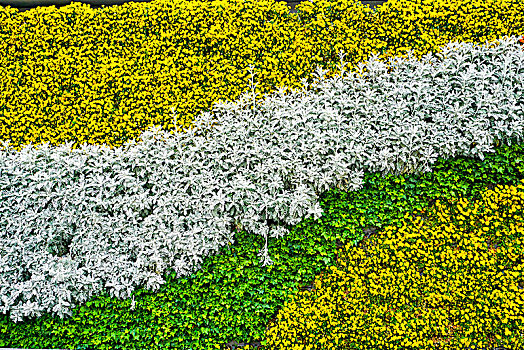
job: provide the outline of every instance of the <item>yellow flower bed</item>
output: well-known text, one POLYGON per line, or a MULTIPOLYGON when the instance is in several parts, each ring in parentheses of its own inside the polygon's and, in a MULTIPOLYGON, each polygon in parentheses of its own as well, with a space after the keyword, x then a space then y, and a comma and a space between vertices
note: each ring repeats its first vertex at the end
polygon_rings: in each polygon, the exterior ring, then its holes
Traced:
POLYGON ((495 344, 513 349, 521 348, 524 344, 524 273, 524 228, 522 218, 524 199, 524 185, 499 187, 485 192, 481 201, 470 203, 462 198, 448 203, 437 202, 435 206, 414 219, 406 214, 401 227, 389 226, 379 235, 371 238, 358 248, 348 245, 340 255, 338 265, 315 281, 315 290, 299 292, 285 305, 277 317, 277 323, 267 328, 268 347, 292 349, 344 348, 391 349, 413 346, 418 349, 431 349, 438 345, 443 349, 462 349, 474 343, 481 348, 492 348, 495 344), (288 346, 302 342, 301 346, 288 346))
POLYGON ((269 0, 244 3, 240 0, 205 2, 200 3, 178 0, 160 0, 149 3, 133 3, 93 10, 86 4, 75 2, 63 8, 43 7, 20 13, 14 8, 0 8, 0 72, 0 141, 8 141, 17 150, 27 144, 38 145, 47 142, 55 146, 70 141, 75 149, 82 143, 121 146, 126 140, 135 139, 150 126, 156 125, 173 132, 190 127, 197 113, 211 110, 213 103, 221 100, 234 101, 248 89, 249 64, 255 63, 256 92, 266 94, 279 88, 302 88, 301 78, 307 78, 310 84, 317 64, 328 70, 327 78, 338 73, 339 50, 344 50, 349 61, 347 68, 352 70, 372 53, 380 53, 380 59, 404 54, 411 47, 418 57, 451 41, 478 42, 492 41, 506 35, 523 35, 524 18, 520 1, 426 0, 422 1, 390 0, 375 12, 358 1, 318 2, 304 2, 296 7, 304 11, 301 19, 295 14, 290 14, 284 2, 269 0), (177 120, 172 119, 171 106, 177 112, 177 120))

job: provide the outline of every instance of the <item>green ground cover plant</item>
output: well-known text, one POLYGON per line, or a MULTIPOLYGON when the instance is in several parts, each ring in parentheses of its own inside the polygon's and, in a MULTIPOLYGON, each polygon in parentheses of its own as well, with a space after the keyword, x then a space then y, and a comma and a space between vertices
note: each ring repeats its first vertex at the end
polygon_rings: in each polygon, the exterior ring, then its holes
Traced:
MULTIPOLYGON (((239 226, 233 230, 236 242, 222 248, 217 255, 207 257, 199 270, 189 276, 178 278, 172 269, 165 270, 166 282, 158 291, 136 290, 131 300, 119 300, 106 293, 92 298, 73 310, 73 316, 65 319, 48 315, 14 324, 6 314, 0 320, 0 347, 96 349, 133 349, 138 348, 211 349, 226 348, 227 344, 259 342, 269 348, 267 333, 287 301, 340 260, 338 247, 357 244, 371 232, 379 232, 390 225, 402 225, 402 219, 418 211, 425 211, 435 203, 460 197, 469 201, 480 200, 486 189, 501 185, 517 186, 523 178, 523 149, 517 138, 494 139, 495 153, 485 155, 483 160, 458 156, 453 159, 439 159, 431 167, 433 171, 420 174, 385 174, 370 172, 365 174, 362 189, 355 191, 332 189, 318 196, 324 215, 318 219, 306 219, 296 225, 284 225, 290 232, 278 240, 266 240, 260 236, 249 234, 239 226), (260 266, 256 253, 266 244, 274 260, 274 265, 260 266), (504 144, 511 139, 512 145, 504 144)), ((19 145, 29 142, 39 143, 47 141, 58 144, 73 139, 76 145, 82 141, 97 143, 107 141, 116 146, 129 136, 137 136, 149 125, 155 123, 173 129, 172 121, 151 105, 165 98, 165 109, 172 101, 168 73, 160 84, 136 84, 123 89, 114 74, 85 71, 73 64, 62 54, 57 76, 84 77, 68 91, 55 94, 43 91, 42 85, 52 86, 53 71, 35 74, 46 83, 31 80, 18 60, 6 61, 3 91, 13 91, 13 77, 20 73, 18 84, 32 84, 33 93, 17 92, 18 102, 3 100, 2 140, 10 140, 19 145), (46 109, 47 115, 36 111, 58 97, 80 96, 78 86, 93 90, 87 95, 103 99, 101 106, 110 103, 115 91, 136 92, 135 101, 122 99, 123 104, 137 104, 117 122, 116 112, 106 113, 103 109, 83 110, 92 101, 79 99, 67 107, 65 103, 46 109), (39 115, 41 124, 31 119, 39 115), (20 103, 32 99, 36 104, 20 103)), ((317 51, 320 47, 344 36, 332 28, 351 23, 380 27, 390 50, 399 52, 411 43, 421 52, 428 47, 436 47, 446 39, 455 38, 480 42, 505 34, 516 35, 523 16, 497 16, 492 13, 518 13, 518 7, 512 2, 467 5, 463 4, 394 2, 390 1, 376 21, 349 21, 346 15, 357 17, 363 13, 357 6, 353 11, 343 12, 345 4, 340 2, 318 17, 328 16, 326 20, 315 20, 304 13, 304 40, 308 39, 309 49, 323 54, 296 57, 313 57, 310 64, 331 62, 335 48, 349 48, 355 63, 365 56, 365 40, 358 31, 347 37, 358 40, 343 46, 334 46, 332 51, 317 51), (433 37, 421 26, 421 35, 413 35, 413 24, 418 17, 433 17, 433 37), (473 34, 467 31, 467 23, 478 23, 473 34), (408 16, 405 8, 422 9, 408 16), (327 32, 320 22, 334 23, 327 32), (403 24, 401 30, 392 25, 394 21, 403 24), (473 12, 461 17, 466 8, 473 12), (355 51, 356 42, 362 51, 355 51)), ((145 19, 156 12, 154 4, 165 8, 172 5, 160 2, 144 6, 128 5, 123 8, 146 12, 143 16, 132 16, 141 24, 142 32, 126 36, 127 41, 113 39, 96 47, 108 48, 101 58, 110 52, 108 44, 118 47, 149 44, 154 58, 150 58, 148 49, 140 51, 128 79, 135 83, 150 79, 143 70, 172 59, 160 52, 170 46, 161 47, 152 37, 170 37, 169 30, 154 33, 154 20, 145 19)), ((3 44, 17 42, 17 60, 29 53, 46 53, 52 46, 39 41, 35 47, 20 44, 30 36, 14 31, 22 18, 8 10, 2 12, 3 44)), ((73 29, 83 31, 89 18, 100 16, 98 30, 109 27, 111 12, 93 13, 75 4, 64 12, 73 29)), ((508 327, 496 329, 489 340, 480 330, 470 338, 480 335, 482 345, 504 342, 500 338, 516 340, 515 346, 519 346, 518 330, 524 320, 520 314, 508 327)), ((179 90, 177 96, 188 96, 187 102, 204 101, 195 111, 220 98, 206 90, 200 97, 198 90, 207 84, 187 80, 186 90, 179 90)), ((105 69, 125 79, 125 67, 107 57, 105 69)), ((285 348, 298 349, 303 339, 282 337, 285 348)), ((239 84, 225 83, 230 92, 220 96, 236 97, 230 89, 243 86, 240 74, 232 74, 240 80, 239 84)), ((172 60, 177 63, 198 60, 204 56, 186 56, 172 60)), ((81 36, 88 41, 105 41, 105 36, 92 34, 81 36)), ((197 70, 185 77, 205 78, 200 65, 197 70)), ((284 75, 281 81, 287 84, 302 75, 284 75)), ((506 282, 520 286, 521 272, 506 282)), ((309 348, 326 348, 328 344, 312 341, 309 348)), ((264 72, 274 79, 282 67, 264 72)), ((258 64, 273 60, 263 54, 258 64)), ((35 30, 49 31, 51 26, 45 24, 35 30)), ((236 6, 226 4, 224 12, 233 11, 236 6)), ((189 6, 183 10, 199 11, 198 6, 189 6)), ((186 107, 177 110, 181 115, 192 109, 186 107)), ((204 46, 204 55, 211 55, 210 47, 204 46)), ((96 52, 92 46, 83 49, 79 51, 96 52)), ((47 19, 63 15, 51 12, 47 19)), ((288 58, 279 57, 280 63, 289 62, 288 58)), ((517 289, 514 294, 521 297, 522 289, 517 289)), ((72 46, 64 45, 65 50, 74 50, 72 46)), ((319 8, 330 4, 320 1, 319 8)), ((5 47, 13 51, 13 44, 5 47)))

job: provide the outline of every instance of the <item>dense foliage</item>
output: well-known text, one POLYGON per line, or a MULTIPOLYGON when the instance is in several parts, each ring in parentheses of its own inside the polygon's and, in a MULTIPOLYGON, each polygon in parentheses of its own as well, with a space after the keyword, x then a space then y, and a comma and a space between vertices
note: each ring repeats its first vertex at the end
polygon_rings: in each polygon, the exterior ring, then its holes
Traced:
MULTIPOLYGON (((45 164, 36 154, 47 155, 55 165, 72 157, 67 147, 78 148, 81 143, 109 145, 111 149, 139 136, 145 139, 141 146, 126 146, 128 151, 142 149, 145 154, 134 153, 136 159, 163 158, 161 142, 153 142, 158 153, 148 154, 148 134, 142 134, 152 124, 171 131, 190 126, 196 113, 208 110, 212 103, 224 98, 234 100, 245 87, 244 68, 254 62, 263 86, 258 92, 269 92, 278 85, 285 88, 298 87, 297 80, 310 77, 311 67, 317 64, 327 69, 335 67, 335 54, 341 49, 348 53, 352 71, 374 51, 384 58, 413 49, 418 58, 427 51, 440 52, 449 40, 481 43, 508 35, 522 35, 522 9, 517 2, 411 2, 391 0, 374 14, 356 4, 320 2, 298 6, 300 17, 288 16, 282 7, 264 13, 266 3, 216 3, 208 5, 170 2, 133 3, 96 11, 78 3, 58 10, 50 8, 19 13, 11 9, 0 11, 0 45, 5 45, 0 83, 5 101, 0 101, 0 139, 10 141, 19 152, 26 143, 59 145, 69 141, 66 147, 26 151, 26 161, 45 164), (176 119, 166 116, 167 107, 175 105, 176 119), (212 22, 216 31, 200 32, 212 22), (254 48, 241 46, 249 37, 254 48), (66 97, 72 98, 69 108, 64 102, 66 97), (98 99, 101 108, 90 108, 98 99), (219 6, 206 13, 205 6, 219 6), (256 22, 246 19, 255 14, 256 22)), ((166 281, 157 291, 134 290, 132 300, 120 300, 105 292, 82 299, 69 318, 63 319, 47 314, 15 324, 6 314, 0 323, 0 346, 79 349, 220 348, 234 340, 270 339, 270 323, 301 286, 338 261, 336 243, 355 245, 365 234, 364 228, 383 229, 416 210, 426 210, 433 201, 461 196, 471 201, 490 185, 517 185, 522 177, 523 149, 517 142, 521 132, 522 104, 521 69, 518 63, 507 77, 488 65, 500 66, 507 75, 519 52, 499 61, 496 47, 489 51, 490 58, 472 55, 467 63, 475 69, 464 72, 465 53, 472 48, 462 49, 461 56, 450 57, 458 74, 439 87, 449 87, 448 94, 465 105, 439 106, 443 123, 445 113, 454 110, 455 136, 462 133, 456 146, 441 151, 438 155, 456 153, 454 159, 435 158, 430 161, 432 172, 412 173, 428 167, 422 165, 424 146, 412 155, 414 160, 390 161, 385 168, 395 174, 367 171, 359 181, 363 189, 347 192, 342 180, 356 180, 342 173, 324 181, 330 191, 322 192, 319 180, 311 184, 324 214, 319 218, 302 220, 280 213, 273 217, 288 234, 271 241, 258 232, 246 232, 250 225, 238 225, 233 245, 219 248, 219 254, 206 256, 200 268, 181 278, 171 266, 163 266, 156 256, 146 257, 145 264, 153 278, 166 281), (484 110, 465 97, 483 89, 466 85, 462 79, 475 76, 486 83, 487 103, 484 110), (260 266, 256 250, 271 251, 273 265, 260 266), (463 115, 468 107, 487 118, 474 118, 463 115), (505 115, 506 120, 483 122, 499 114, 505 115), (463 133, 474 125, 475 132, 463 133), (151 257, 157 264, 147 265, 151 257)), ((368 119, 381 108, 372 108, 393 99, 387 92, 389 79, 398 79, 406 68, 408 77, 422 65, 411 62, 386 69, 382 64, 360 74, 368 119), (372 98, 370 87, 386 93, 372 98)), ((481 344, 504 344, 498 336, 516 340, 523 320, 517 317, 512 324, 489 331, 479 330, 481 344)), ((6 187, 12 179, 35 175, 15 172, 4 150, 2 161, 3 198, 12 197, 21 186, 6 187)), ((397 90, 400 115, 423 118, 415 112, 417 96, 397 90)), ((217 131, 228 122, 235 125, 245 104, 238 103, 220 118, 220 104, 214 121, 217 131)), ((317 100, 332 103, 335 87, 348 94, 335 78, 332 91, 325 82, 310 89, 317 100)), ((87 149, 105 170, 100 154, 126 156, 122 149, 97 151, 96 147, 87 149)), ((59 179, 50 177, 57 168, 50 166, 43 191, 57 191, 59 179)), ((59 241, 47 241, 57 261, 68 253, 59 241)), ((281 333, 281 340, 293 348, 305 340, 281 333)), ((247 118, 272 111, 270 102, 248 114, 247 118)), ((120 190, 121 202, 139 206, 140 199, 129 201, 130 192, 120 190)), ((31 272, 42 267, 35 264, 18 275, 27 281, 31 272)), ((442 330, 434 329, 423 334, 421 344, 442 330)), ((136 191, 150 190, 155 184, 144 184, 142 178, 136 191)), ((375 332, 350 341, 374 341, 375 332)), ((20 295, 1 296, 5 307, 20 295)), ((301 109, 291 98, 287 103, 290 111, 301 109)), ((154 171, 163 169, 144 162, 140 167, 154 171)), ((514 310, 510 308, 499 313, 502 319, 514 310)), ((506 283, 521 282, 519 273, 506 283)), ((245 214, 243 224, 257 219, 245 214)), ((283 104, 271 99, 282 113, 283 104)), ((210 113, 200 119, 210 123, 210 113)), ((444 65, 434 69, 453 71, 444 65)), ((292 180, 287 189, 298 188, 292 180)), ((37 307, 34 303, 25 306, 26 310, 37 307)), ((34 212, 34 219, 47 212, 34 212)), ((519 283, 515 295, 523 292, 519 283)), ((305 94, 297 102, 308 101, 305 94)), ((359 155, 373 156, 369 150, 359 155)), ((446 74, 434 76, 436 82, 446 74)), ((19 293, 32 294, 30 288, 19 293)), ((149 214, 139 213, 142 220, 149 214)), ((402 147, 393 151, 402 154, 402 147)))
POLYGON ((291 14, 283 2, 242 0, 203 2, 170 0, 145 3, 128 2, 122 5, 93 10, 86 4, 76 2, 64 7, 43 7, 22 12, 9 7, 0 9, 0 50, 5 53, 0 59, 0 139, 9 140, 18 150, 23 145, 48 143, 56 145, 71 141, 75 149, 83 143, 115 146, 137 137, 151 125, 160 125, 171 132, 189 127, 200 112, 211 110, 214 102, 221 100, 234 101, 246 90, 249 76, 248 67, 254 65, 254 74, 260 82, 255 93, 270 93, 281 87, 286 89, 303 87, 302 79, 312 82, 313 73, 317 65, 328 71, 327 78, 336 75, 340 49, 347 55, 348 69, 352 71, 373 53, 378 53, 380 59, 402 55, 412 48, 417 59, 429 52, 437 53, 443 45, 452 41, 482 43, 506 36, 523 35, 524 22, 521 1, 390 0, 374 11, 356 1, 305 1, 297 5, 297 14, 291 14), (175 121, 169 112, 172 106, 179 117, 175 121))
POLYGON ((269 345, 279 349, 302 341, 304 346, 291 347, 295 349, 313 349, 305 345, 321 345, 314 348, 329 348, 328 344, 346 345, 345 349, 412 348, 433 348, 438 345, 443 349, 460 349, 470 345, 489 344, 490 349, 496 345, 514 349, 523 346, 524 266, 524 223, 522 216, 524 205, 524 185, 516 186, 498 186, 485 192, 481 201, 471 203, 466 199, 451 200, 451 204, 437 200, 435 206, 412 214, 406 213, 400 225, 388 226, 378 234, 361 241, 358 248, 348 245, 339 252, 340 265, 330 267, 331 271, 315 278, 315 292, 304 291, 292 296, 291 301, 284 305, 277 318, 277 324, 268 330, 269 345))

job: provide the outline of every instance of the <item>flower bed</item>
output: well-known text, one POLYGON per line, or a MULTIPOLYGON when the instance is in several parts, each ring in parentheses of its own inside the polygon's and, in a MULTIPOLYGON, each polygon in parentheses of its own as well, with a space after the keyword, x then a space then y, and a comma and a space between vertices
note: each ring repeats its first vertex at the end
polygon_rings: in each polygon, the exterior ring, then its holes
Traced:
MULTIPOLYGON (((8 314, 0 322, 0 346, 56 348, 220 348, 238 339, 247 342, 256 340, 268 347, 312 345, 322 349, 343 342, 370 346, 415 340, 420 348, 445 338, 450 344, 519 345, 522 315, 514 315, 521 305, 519 258, 513 261, 511 276, 501 282, 507 292, 494 304, 496 317, 481 309, 462 315, 449 324, 461 326, 454 339, 442 327, 413 333, 383 324, 365 334, 314 322, 336 315, 341 321, 347 310, 333 306, 313 307, 319 319, 308 319, 307 308, 293 314, 286 305, 296 305, 295 291, 339 263, 340 248, 353 249, 364 237, 363 228, 374 227, 379 237, 393 233, 391 224, 408 228, 401 218, 417 210, 429 210, 432 201, 459 198, 474 202, 491 184, 517 186, 522 177, 521 158, 523 73, 518 63, 524 60, 518 36, 500 38, 497 43, 479 47, 454 44, 438 49, 439 54, 421 59, 378 61, 378 54, 343 77, 322 78, 322 69, 311 87, 303 80, 304 90, 285 95, 283 88, 257 104, 255 86, 235 103, 217 103, 213 111, 200 114, 186 132, 168 132, 170 125, 182 126, 180 114, 175 113, 157 128, 147 131, 148 122, 136 117, 134 128, 102 119, 92 110, 80 119, 73 112, 63 125, 55 109, 48 110, 47 120, 64 128, 51 133, 35 125, 22 135, 19 128, 28 117, 17 117, 4 107, 3 114, 12 116, 9 139, 42 141, 42 135, 60 143, 68 132, 76 138, 67 144, 5 149, 0 152, 2 259, 1 309, 8 314), (107 146, 78 144, 84 133, 102 125, 92 136, 110 140, 115 130, 135 132, 141 138, 107 146), (483 317, 496 325, 488 330, 467 323, 466 317, 483 317), (282 317, 288 315, 298 325, 286 324, 282 317), (94 125, 93 120, 108 122, 94 125)), ((304 38, 326 42, 331 32, 309 31, 320 23, 304 10, 304 38)), ((392 2, 366 23, 380 28, 401 4, 392 2)), ((135 82, 141 79, 137 59, 107 65, 116 76, 124 69, 136 70, 135 82)), ((97 85, 96 79, 91 82, 107 105, 119 84, 97 85)), ((510 230, 506 249, 519 257, 520 229, 510 230)), ((77 6, 50 15, 79 21, 86 12, 77 6)), ((330 30, 341 25, 335 9, 329 8, 330 30)), ((144 5, 145 18, 151 14, 151 31, 159 10, 144 5)), ((156 63, 160 63, 158 41, 151 41, 156 63)), ((84 107, 79 99, 69 105, 73 110, 84 107)), ((315 302, 317 293, 298 297, 315 302)), ((138 57, 148 62, 148 48, 138 57)), ((341 11, 337 13, 355 16, 362 12, 341 11)), ((111 12, 101 12, 95 16, 111 18, 111 12)), ((512 199, 518 204, 519 196, 511 188, 512 199)), ((356 290, 346 282, 343 291, 356 290)), ((331 62, 330 54, 324 52, 324 61, 331 62)), ((124 42, 112 38, 116 48, 124 42)), ((268 22, 277 25, 278 15, 268 22)), ((102 38, 86 35, 88 41, 102 38)), ((168 3, 157 3, 165 11, 168 3)), ((340 55, 341 71, 346 63, 340 55)), ((477 39, 486 37, 478 30, 477 39)))

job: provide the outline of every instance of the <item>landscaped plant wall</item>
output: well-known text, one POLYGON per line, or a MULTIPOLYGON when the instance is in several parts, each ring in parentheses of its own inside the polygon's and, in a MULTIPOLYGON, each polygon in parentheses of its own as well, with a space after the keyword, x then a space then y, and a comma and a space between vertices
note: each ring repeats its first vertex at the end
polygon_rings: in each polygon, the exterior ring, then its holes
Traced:
MULTIPOLYGON (((385 63, 371 60, 363 77, 352 76, 319 82, 320 92, 270 96, 255 113, 243 102, 225 105, 215 114, 217 123, 212 127, 212 115, 206 112, 196 120, 197 128, 181 133, 157 133, 158 129, 144 133, 141 142, 129 142, 122 148, 110 149, 92 145, 71 151, 70 144, 58 147, 24 148, 20 153, 12 148, 0 153, 3 188, 0 229, 6 233, 3 249, 7 270, 2 277, 2 296, 2 307, 15 320, 51 311, 63 316, 70 313, 70 308, 107 288, 113 297, 130 297, 136 285, 155 290, 164 282, 161 276, 166 266, 175 268, 178 277, 189 275, 199 268, 203 257, 218 251, 219 247, 234 242, 230 225, 237 224, 254 234, 277 239, 290 232, 280 224, 297 225, 303 217, 319 219, 322 213, 317 196, 335 186, 347 190, 361 189, 364 172, 401 173, 430 171, 437 157, 470 156, 483 158, 484 153, 492 151, 494 140, 521 140, 523 131, 524 51, 514 37, 490 48, 451 44, 441 54, 447 58, 437 63, 430 56, 421 61, 400 59, 388 75, 385 63)), ((266 248, 260 252, 262 267, 273 263, 266 248)))
MULTIPOLYGON (((2 306, 14 321, 23 321, 22 316, 39 317, 49 313, 67 317, 76 303, 84 303, 106 290, 112 297, 129 298, 139 285, 156 292, 165 281, 163 274, 173 267, 177 278, 193 275, 202 267, 203 259, 217 253, 222 246, 233 242, 233 226, 261 236, 265 241, 259 255, 263 267, 273 262, 269 257, 269 238, 281 239, 290 233, 289 228, 308 218, 320 219, 323 213, 318 197, 336 186, 345 191, 363 189, 365 173, 379 172, 383 175, 428 172, 439 157, 483 157, 503 142, 519 141, 522 136, 523 53, 517 35, 483 47, 451 45, 435 58, 429 55, 422 61, 390 61, 388 65, 372 60, 344 78, 320 81, 311 90, 284 96, 284 88, 257 105, 254 90, 235 104, 216 104, 213 113, 205 112, 197 117, 194 129, 172 134, 155 129, 141 134, 141 140, 110 148, 84 145, 75 149, 72 141, 58 147, 46 145, 18 150, 5 143, 1 156, 2 203, 5 261, 2 306)), ((363 237, 349 227, 342 237, 356 243, 363 237)))

